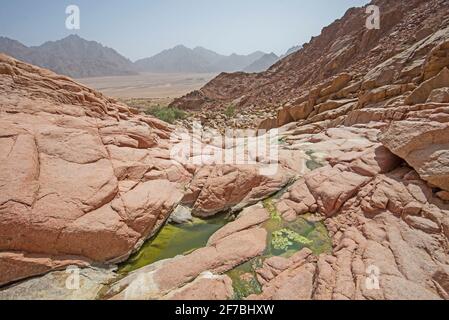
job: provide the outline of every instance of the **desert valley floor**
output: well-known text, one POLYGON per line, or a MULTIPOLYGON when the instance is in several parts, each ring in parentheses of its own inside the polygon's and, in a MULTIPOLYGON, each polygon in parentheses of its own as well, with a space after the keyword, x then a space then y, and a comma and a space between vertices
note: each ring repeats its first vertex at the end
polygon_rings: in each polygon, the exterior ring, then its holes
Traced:
POLYGON ((81 83, 99 91, 108 96, 121 99, 138 98, 142 98, 158 100, 169 100, 180 97, 188 93, 199 89, 217 75, 208 73, 193 74, 163 73, 165 74, 147 73, 142 73, 137 75, 123 76, 99 77, 76 79, 81 83))

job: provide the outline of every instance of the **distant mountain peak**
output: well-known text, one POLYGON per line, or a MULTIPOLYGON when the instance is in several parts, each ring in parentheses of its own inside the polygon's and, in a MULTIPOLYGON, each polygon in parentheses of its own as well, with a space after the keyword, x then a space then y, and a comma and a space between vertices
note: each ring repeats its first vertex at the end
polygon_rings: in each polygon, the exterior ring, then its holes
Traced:
POLYGON ((77 78, 103 76, 125 75, 134 74, 138 71, 164 73, 213 73, 242 71, 251 72, 257 72, 264 71, 279 59, 273 52, 268 54, 259 50, 246 55, 235 53, 228 55, 223 55, 201 46, 197 46, 191 49, 182 43, 163 51, 149 58, 141 59, 133 63, 114 50, 98 42, 84 39, 78 33, 73 33, 60 40, 46 42, 39 46, 28 47, 17 41, 6 37, 0 37, 0 51, 15 57, 20 60, 53 70, 58 73, 77 78))
POLYGON ((283 55, 280 57, 282 58, 286 57, 302 49, 304 47, 301 45, 297 45, 299 46, 294 46, 292 47, 283 55))
POLYGON ((57 73, 66 75, 75 78, 105 76, 126 75, 135 74, 132 62, 122 56, 114 50, 104 46, 98 42, 85 40, 76 34, 72 34, 60 40, 46 42, 39 46, 28 47, 15 40, 4 38, 0 38, 0 51, 12 56, 20 60, 49 69, 57 73))
POLYGON ((77 34, 73 33, 75 34, 71 34, 61 40, 73 40, 71 39, 78 40, 86 40, 84 39, 77 34))
POLYGON ((171 49, 178 49, 187 50, 191 50, 191 49, 184 45, 182 44, 178 44, 180 45, 177 45, 171 49))
POLYGON ((204 47, 200 46, 196 46, 193 50, 195 51, 199 50, 203 50, 212 51, 208 49, 207 49, 204 47))
POLYGON ((279 60, 279 57, 274 53, 272 52, 268 54, 265 54, 261 57, 248 66, 242 71, 244 71, 248 73, 254 73, 266 71, 268 69, 279 60))

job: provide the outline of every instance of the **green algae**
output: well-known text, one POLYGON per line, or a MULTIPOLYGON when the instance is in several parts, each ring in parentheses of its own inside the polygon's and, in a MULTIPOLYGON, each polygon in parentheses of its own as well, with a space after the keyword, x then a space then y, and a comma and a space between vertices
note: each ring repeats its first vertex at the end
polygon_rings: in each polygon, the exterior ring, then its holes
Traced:
POLYGON ((282 256, 288 258, 293 254, 305 248, 309 248, 314 254, 318 255, 324 253, 330 253, 332 250, 332 243, 327 230, 323 222, 314 222, 307 220, 305 216, 297 218, 294 222, 280 221, 269 221, 263 225, 268 232, 268 243, 265 255, 268 256, 282 256))
POLYGON ((308 238, 314 243, 309 247, 315 255, 319 255, 324 253, 329 254, 332 252, 332 241, 330 237, 327 229, 323 222, 317 222, 314 226, 314 230, 309 233, 308 238))
POLYGON ((241 300, 252 294, 260 294, 262 290, 261 286, 257 279, 256 270, 261 267, 265 259, 275 256, 279 256, 288 258, 304 248, 308 248, 316 255, 332 252, 332 243, 326 227, 322 221, 314 221, 312 214, 307 214, 300 217, 291 223, 283 220, 274 203, 272 197, 262 202, 264 206, 270 214, 270 219, 262 225, 268 232, 267 246, 263 255, 241 265, 225 273, 233 280, 234 299, 241 300))
POLYGON ((314 242, 292 230, 287 228, 283 228, 283 229, 276 231, 272 233, 272 237, 271 246, 276 250, 284 250, 286 251, 297 243, 304 245, 310 245, 314 242))
POLYGON ((196 218, 190 223, 177 225, 173 224, 167 224, 151 239, 146 242, 139 251, 130 257, 126 262, 119 266, 119 273, 125 274, 156 262, 162 260, 189 253, 197 249, 205 246, 211 235, 217 231, 227 223, 227 218, 223 214, 214 218, 205 220, 196 218))
POLYGON ((311 158, 305 162, 308 169, 313 171, 314 170, 318 169, 324 166, 318 159, 318 158, 313 150, 309 150, 305 153, 311 158))
POLYGON ((265 200, 264 199, 263 204, 264 208, 269 212, 270 216, 270 220, 276 221, 277 222, 281 222, 282 220, 281 216, 273 202, 272 198, 269 198, 265 200))
MULTIPOLYGON (((262 202, 270 215, 270 219, 261 226, 267 230, 268 236, 266 249, 262 256, 257 257, 232 269, 225 273, 232 280, 234 292, 233 300, 242 300, 252 294, 258 294, 262 293, 262 287, 257 279, 256 270, 261 268, 264 260, 274 256, 280 256, 288 258, 304 248, 310 248, 314 254, 330 253, 333 245, 323 222, 315 222, 311 214, 305 215, 292 222, 288 222, 283 220, 274 202, 275 196, 262 202)), ((207 220, 196 219, 191 223, 179 225, 169 224, 165 225, 156 236, 146 242, 144 246, 126 262, 119 267, 119 273, 125 274, 158 261, 189 253, 206 245, 210 236, 230 221, 226 215, 221 215, 207 220)))
POLYGON ((233 285, 234 293, 232 300, 241 300, 247 297, 252 294, 258 294, 262 293, 262 287, 258 281, 255 270, 262 267, 263 258, 257 257, 225 273, 230 277, 232 281, 233 285))

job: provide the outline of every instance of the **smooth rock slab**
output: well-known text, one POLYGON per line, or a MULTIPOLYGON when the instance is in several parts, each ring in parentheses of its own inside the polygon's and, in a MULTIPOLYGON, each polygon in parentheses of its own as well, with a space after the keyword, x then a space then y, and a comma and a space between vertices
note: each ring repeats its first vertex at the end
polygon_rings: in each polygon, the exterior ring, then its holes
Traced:
POLYGON ((87 268, 85 269, 79 269, 79 289, 69 289, 77 283, 72 280, 74 272, 58 271, 52 272, 38 278, 34 278, 10 287, 0 291, 0 300, 92 300, 96 299, 102 287, 117 276, 112 270, 108 269, 87 268))
POLYGON ((205 272, 192 282, 178 290, 176 290, 163 297, 164 300, 196 300, 194 301, 203 300, 228 300, 232 298, 234 293, 232 285, 232 281, 227 275, 215 275, 209 272, 205 272))
POLYGON ((210 217, 220 212, 230 209, 237 211, 249 205, 255 204, 283 188, 290 180, 294 176, 292 172, 279 166, 277 172, 273 175, 265 175, 261 174, 261 166, 257 165, 222 165, 210 167, 202 167, 195 175, 183 199, 182 203, 193 207, 193 215, 200 217, 210 217))
POLYGON ((262 254, 266 248, 267 240, 267 233, 265 229, 259 228, 252 229, 238 232, 222 239, 213 245, 201 248, 186 256, 179 256, 172 259, 164 260, 143 268, 132 273, 112 286, 106 296, 114 299, 123 300, 144 300, 159 299, 171 292, 180 288, 195 279, 204 272, 209 271, 215 274, 223 273, 249 260, 262 254))
POLYGON ((123 261, 160 227, 183 196, 184 185, 190 180, 191 174, 182 166, 171 161, 169 157, 171 127, 154 118, 141 116, 120 103, 69 79, 0 54, 0 117, 0 252, 0 286, 59 269, 69 264, 84 266, 92 261, 101 264, 123 261))
POLYGON ((209 238, 208 245, 214 245, 222 239, 234 233, 242 231, 259 225, 270 219, 270 216, 268 212, 262 205, 258 204, 244 209, 237 219, 233 222, 229 223, 219 230, 209 238))

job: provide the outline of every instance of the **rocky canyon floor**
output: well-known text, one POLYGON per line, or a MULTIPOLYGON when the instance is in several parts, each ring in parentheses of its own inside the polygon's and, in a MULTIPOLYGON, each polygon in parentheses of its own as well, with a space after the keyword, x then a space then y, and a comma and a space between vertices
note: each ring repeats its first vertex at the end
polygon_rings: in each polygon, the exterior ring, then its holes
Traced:
POLYGON ((398 1, 373 1, 382 9, 384 20, 380 30, 366 30, 364 9, 352 9, 303 48, 261 74, 222 74, 197 91, 174 101, 173 106, 196 113, 194 118, 216 135, 190 133, 190 141, 184 138, 190 123, 167 124, 70 79, 0 54, 0 299, 50 299, 277 300, 449 300, 449 8, 447 1, 398 1), (244 149, 251 158, 253 142, 263 138, 276 147, 276 156, 259 153, 252 163, 236 164, 220 161, 229 152, 235 154, 244 149), (238 137, 229 145, 223 145, 219 133, 228 127, 268 129, 257 137, 238 137), (181 158, 173 157, 173 148, 183 151, 181 158), (231 104, 236 107, 232 114, 224 112, 231 104), (200 162, 204 155, 221 154, 200 162), (79 275, 74 289, 73 274, 79 275))

